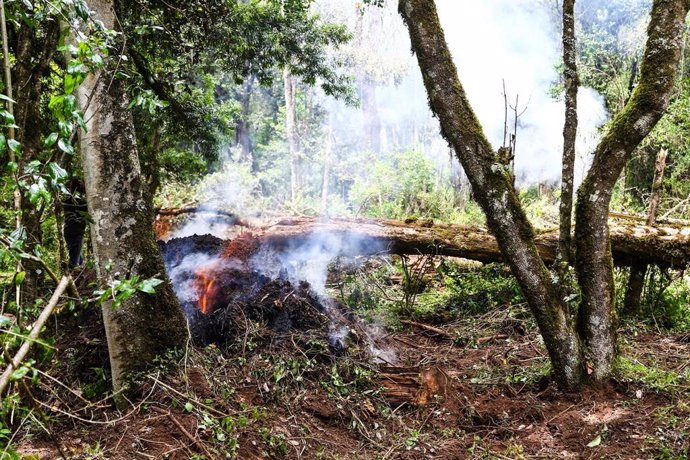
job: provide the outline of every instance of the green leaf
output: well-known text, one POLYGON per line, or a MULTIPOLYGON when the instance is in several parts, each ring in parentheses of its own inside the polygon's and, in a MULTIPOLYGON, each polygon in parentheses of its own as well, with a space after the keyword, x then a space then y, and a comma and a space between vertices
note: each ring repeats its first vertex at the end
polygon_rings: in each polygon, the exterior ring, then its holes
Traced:
POLYGON ((64 102, 64 95, 59 95, 51 98, 51 99, 48 106, 51 110, 57 109, 58 107, 62 107, 62 106, 64 102))
POLYGON ((62 120, 58 122, 58 126, 60 134, 62 137, 67 138, 71 137, 71 133, 74 125, 71 121, 62 120))
POLYGON ((21 271, 16 273, 14 280, 15 285, 18 286, 22 284, 26 276, 26 272, 25 271, 21 271))
POLYGON ((15 370, 11 375, 11 380, 13 381, 18 380, 26 376, 29 371, 29 367, 27 366, 23 366, 18 369, 15 370))
POLYGON ((12 323, 12 319, 6 316, 2 315, 0 315, 0 327, 4 327, 12 323))
POLYGON ((65 94, 72 94, 78 85, 79 84, 77 76, 73 74, 67 74, 65 75, 64 82, 64 90, 65 94))
POLYGON ((4 110, 0 110, 0 117, 2 117, 3 121, 4 124, 9 125, 14 124, 16 121, 14 115, 9 112, 10 111, 4 110))
POLYGON ((7 101, 12 103, 16 103, 16 101, 15 101, 7 96, 7 95, 0 93, 0 100, 2 100, 7 101))
POLYGON ((155 278, 152 278, 142 281, 138 287, 139 290, 148 294, 155 294, 155 288, 163 282, 163 281, 155 278))
POLYGON ((596 438, 589 443, 588 442, 587 447, 594 448, 592 447, 596 447, 600 445, 602 441, 601 435, 598 435, 596 438))
POLYGON ((193 408, 194 408, 192 404, 189 402, 187 402, 184 407, 185 411, 188 412, 192 412, 193 408))
POLYGON ((8 139, 7 142, 8 146, 13 153, 18 154, 21 152, 21 144, 17 141, 13 139, 8 139))
POLYGON ((59 136, 57 132, 52 132, 54 133, 49 134, 45 140, 44 141, 44 147, 49 148, 55 145, 55 144, 58 140, 59 136))
POLYGON ((72 146, 69 142, 69 141, 63 138, 60 138, 58 142, 58 148, 62 151, 66 153, 71 155, 74 154, 74 150, 72 146))

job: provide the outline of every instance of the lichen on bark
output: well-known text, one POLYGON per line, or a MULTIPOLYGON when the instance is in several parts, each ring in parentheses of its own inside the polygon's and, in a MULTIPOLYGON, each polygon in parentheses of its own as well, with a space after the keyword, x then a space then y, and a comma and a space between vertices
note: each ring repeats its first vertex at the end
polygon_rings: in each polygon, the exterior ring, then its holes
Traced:
MULTIPOLYGON (((153 233, 153 212, 146 199, 146 185, 143 181, 137 151, 125 80, 114 76, 116 69, 112 66, 89 76, 77 91, 78 100, 85 109, 88 131, 80 134, 80 146, 89 212, 93 220, 91 227, 98 276, 102 283, 112 276, 127 278, 138 276, 142 279, 157 277, 165 280, 153 295, 138 293, 125 301, 115 310, 108 302, 102 308, 109 351, 113 383, 116 390, 121 388, 129 374, 144 370, 153 363, 153 358, 171 348, 184 346, 187 338, 186 324, 182 311, 165 272, 164 264, 153 233)), ((89 3, 91 8, 107 28, 115 25, 112 1, 98 0, 89 3)))
POLYGON ((470 181, 476 198, 487 217, 488 224, 536 319, 552 362, 556 379, 563 388, 574 388, 586 381, 602 381, 610 375, 615 349, 614 327, 615 323, 613 271, 608 225, 608 209, 613 187, 632 151, 648 133, 665 110, 672 90, 679 58, 684 22, 690 3, 686 0, 655 0, 652 9, 647 48, 642 66, 640 82, 626 107, 613 121, 609 130, 596 149, 593 165, 578 194, 576 213, 576 266, 583 299, 577 328, 551 278, 550 272, 539 258, 532 228, 507 177, 494 167, 495 154, 468 102, 446 43, 433 0, 399 0, 399 11, 409 30, 413 51, 416 55, 423 77, 432 111, 440 121, 442 135, 454 149, 470 181))
POLYGON ((551 279, 550 273, 540 258, 534 240, 534 232, 520 204, 510 179, 507 175, 493 168, 495 153, 471 107, 457 75, 457 71, 447 46, 433 1, 420 0, 400 0, 399 10, 409 29, 413 50, 417 57, 428 93, 430 107, 440 121, 442 134, 454 149, 469 179, 478 201, 487 217, 488 224, 521 288, 536 319, 552 361, 556 378, 563 388, 573 388, 579 385, 583 373, 579 341, 566 310, 551 279))

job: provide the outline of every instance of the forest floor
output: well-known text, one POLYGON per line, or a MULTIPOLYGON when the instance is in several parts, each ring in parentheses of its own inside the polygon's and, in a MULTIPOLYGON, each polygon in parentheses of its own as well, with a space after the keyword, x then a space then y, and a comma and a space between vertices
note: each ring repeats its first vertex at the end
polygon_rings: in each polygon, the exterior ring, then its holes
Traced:
POLYGON ((42 370, 37 384, 31 391, 35 398, 34 417, 27 417, 14 445, 26 458, 115 459, 287 458, 292 459, 511 459, 534 458, 687 459, 690 442, 690 345, 687 334, 670 334, 627 326, 620 330, 621 357, 616 378, 604 386, 575 393, 561 393, 548 378, 548 361, 540 338, 524 307, 515 305, 445 321, 400 321, 391 327, 375 329, 380 359, 372 358, 370 347, 360 340, 352 340, 346 352, 335 353, 329 346, 327 328, 311 326, 279 334, 261 322, 245 319, 243 328, 222 344, 193 347, 160 360, 155 372, 141 377, 142 399, 117 411, 108 390, 107 356, 99 313, 92 311, 62 318, 51 368, 42 370))

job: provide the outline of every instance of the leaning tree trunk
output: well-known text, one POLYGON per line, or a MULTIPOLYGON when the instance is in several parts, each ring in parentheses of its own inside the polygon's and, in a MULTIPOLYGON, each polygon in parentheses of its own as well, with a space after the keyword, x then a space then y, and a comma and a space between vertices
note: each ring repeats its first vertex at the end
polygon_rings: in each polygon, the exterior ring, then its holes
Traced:
MULTIPOLYGON (((107 339, 114 387, 120 390, 128 373, 142 370, 151 364, 154 357, 171 348, 183 346, 187 336, 185 320, 178 301, 166 276, 162 258, 154 239, 152 224, 152 210, 148 207, 139 162, 125 79, 114 77, 115 65, 112 61, 105 70, 89 76, 79 89, 77 96, 81 106, 86 107, 87 133, 81 133, 80 143, 89 211, 93 220, 91 227, 94 252, 99 279, 103 284, 112 276, 127 278, 138 276, 143 279, 157 277, 167 280, 152 295, 139 293, 125 301, 115 310, 108 301, 102 308, 107 339), (91 94, 93 99, 86 105, 91 94)), ((114 28, 113 0, 95 0, 88 3, 97 18, 107 27, 114 28)))
POLYGON ((582 295, 582 302, 579 313, 579 329, 584 342, 592 380, 601 382, 610 375, 615 354, 615 300, 612 257, 608 225, 608 214, 613 187, 634 150, 656 124, 666 110, 673 90, 681 54, 685 20, 690 4, 689 0, 654 0, 652 10, 645 53, 641 66, 639 82, 626 106, 611 122, 610 128, 595 150, 593 162, 588 174, 579 190, 576 211, 576 269, 582 295))
POLYGON ((399 0, 399 10, 409 30, 413 50, 416 54, 429 98, 430 107, 440 121, 442 134, 453 147, 470 181, 474 194, 487 217, 488 224, 509 264, 536 319, 552 362, 556 379, 563 388, 575 388, 582 382, 583 372, 579 340, 562 299, 552 281, 550 273, 540 258, 534 239, 533 230, 519 202, 509 172, 500 163, 469 103, 459 79, 439 21, 434 2, 429 0, 399 0))

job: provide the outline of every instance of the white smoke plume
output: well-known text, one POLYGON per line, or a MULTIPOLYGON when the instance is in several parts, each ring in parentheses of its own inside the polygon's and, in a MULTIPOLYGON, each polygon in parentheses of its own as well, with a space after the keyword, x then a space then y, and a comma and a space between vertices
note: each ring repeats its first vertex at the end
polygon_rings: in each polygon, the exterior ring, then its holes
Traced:
MULTIPOLYGON (((218 210, 233 214, 239 217, 246 217, 255 215, 259 213, 256 191, 258 187, 258 180, 250 174, 249 165, 231 162, 230 152, 226 152, 221 155, 221 167, 218 171, 205 177, 198 193, 198 199, 202 203, 199 208, 211 211, 218 210)), ((170 238, 179 238, 188 236, 209 234, 221 238, 227 238, 234 226, 235 221, 227 216, 198 212, 192 218, 172 234, 170 238)))
POLYGON ((339 256, 350 257, 366 253, 372 254, 388 252, 385 245, 374 240, 370 237, 353 234, 344 235, 318 231, 311 234, 307 239, 294 242, 287 247, 277 250, 269 246, 264 247, 250 260, 250 266, 255 270, 271 278, 283 277, 295 285, 302 281, 307 281, 315 293, 323 298, 327 296, 326 288, 329 265, 339 256))
MULTIPOLYGON (((564 114, 564 103, 553 98, 549 92, 559 77, 555 71, 561 55, 560 32, 554 29, 550 9, 554 6, 531 0, 436 0, 438 12, 461 81, 487 136, 496 149, 504 143, 504 82, 509 103, 514 105, 518 96, 518 112, 525 111, 519 119, 516 149, 516 174, 521 185, 560 181, 564 114)), ((380 46, 371 42, 368 46, 399 57, 402 51, 407 51, 409 71, 403 77, 379 85, 377 99, 382 127, 382 148, 407 148, 411 145, 396 146, 388 143, 387 132, 406 130, 431 133, 414 136, 423 141, 425 153, 439 161, 447 161, 447 151, 438 140, 438 122, 433 119, 427 105, 427 97, 416 61, 410 54, 409 37, 400 17, 394 14, 397 2, 387 1, 386 14, 366 9, 363 20, 387 25, 388 39, 380 46)), ((577 146, 578 164, 575 170, 582 174, 598 138, 598 128, 608 119, 603 98, 592 89, 582 87, 579 93, 579 134, 577 146)), ((337 103, 329 105, 340 125, 349 132, 365 123, 361 111, 337 103)), ((355 0, 339 0, 340 15, 354 10, 355 0)), ((334 18, 332 0, 320 0, 319 4, 334 18)), ((508 122, 512 129, 513 120, 509 116, 508 122)))
MULTIPOLYGON (((526 183, 561 180, 562 130, 564 122, 564 104, 550 96, 549 91, 558 78, 555 67, 561 56, 558 30, 553 30, 547 5, 531 0, 486 0, 479 2, 464 0, 438 0, 439 16, 444 27, 448 44, 458 69, 459 76, 486 134, 495 147, 502 145, 504 128, 504 101, 502 87, 505 80, 509 103, 519 96, 518 112, 527 109, 519 119, 516 150, 516 175, 526 183)), ((582 160, 592 151, 597 139, 597 129, 607 118, 603 98, 592 89, 582 88, 578 93, 579 134, 577 153, 582 160)))

